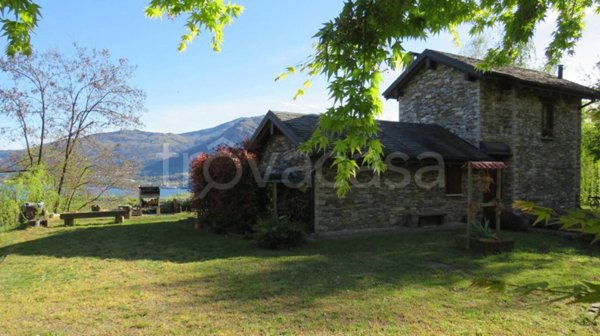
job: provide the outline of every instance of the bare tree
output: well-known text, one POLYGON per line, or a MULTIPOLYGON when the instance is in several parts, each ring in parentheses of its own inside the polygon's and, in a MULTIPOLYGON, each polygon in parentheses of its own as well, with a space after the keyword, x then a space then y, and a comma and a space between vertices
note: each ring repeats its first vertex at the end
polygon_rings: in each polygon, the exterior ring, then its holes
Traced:
MULTIPOLYGON (((70 157, 71 165, 64 176, 63 187, 63 195, 62 208, 66 211, 79 210, 94 203, 112 189, 130 189, 136 185, 132 182, 139 170, 139 166, 125 157, 119 157, 115 155, 113 148, 96 142, 92 137, 84 137, 77 145, 70 157)), ((58 179, 61 175, 63 163, 64 144, 54 143, 50 147, 48 159, 48 170, 58 179)))
POLYGON ((58 66, 61 57, 56 51, 49 51, 39 55, 35 54, 28 56, 18 56, 10 59, 0 58, 0 71, 7 77, 4 86, 0 87, 0 113, 17 121, 17 128, 8 131, 12 135, 23 139, 27 151, 28 165, 40 164, 43 160, 44 148, 48 134, 48 130, 52 127, 53 115, 57 112, 55 102, 57 94, 55 82, 60 70, 58 66))
MULTIPOLYGON (((62 62, 63 69, 59 94, 59 108, 61 112, 58 123, 59 127, 65 131, 64 144, 64 158, 57 189, 59 196, 63 196, 63 190, 70 163, 71 158, 78 143, 83 137, 96 131, 111 128, 141 125, 139 114, 142 110, 145 97, 144 92, 129 85, 128 80, 132 77, 135 67, 131 66, 126 59, 120 59, 114 64, 108 51, 83 48, 76 46, 76 57, 62 62)), ((56 203, 55 209, 60 206, 56 203)))
MULTIPOLYGON (((9 78, 7 87, 0 87, 0 109, 3 114, 16 121, 16 132, 24 140, 27 151, 28 165, 34 165, 46 161, 46 143, 51 140, 60 151, 60 160, 53 158, 54 163, 61 162, 56 172, 56 190, 60 198, 54 206, 55 211, 59 210, 61 199, 68 203, 73 199, 67 192, 66 184, 79 169, 78 162, 73 158, 86 153, 77 153, 80 141, 88 135, 99 131, 137 126, 141 125, 140 118, 145 98, 145 93, 129 84, 135 69, 125 58, 113 59, 107 50, 88 49, 75 45, 75 55, 68 56, 52 51, 41 54, 0 60, 0 71, 9 78)), ((95 165, 87 169, 99 168, 95 165)), ((88 175, 87 170, 83 175, 88 175)))

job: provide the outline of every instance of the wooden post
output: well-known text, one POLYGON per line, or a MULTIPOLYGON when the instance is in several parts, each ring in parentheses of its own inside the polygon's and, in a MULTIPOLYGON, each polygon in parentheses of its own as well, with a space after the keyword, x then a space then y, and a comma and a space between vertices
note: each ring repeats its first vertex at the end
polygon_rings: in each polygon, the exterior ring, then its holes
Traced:
POLYGON ((496 184, 496 218, 495 216, 496 222, 496 229, 498 234, 500 233, 501 225, 501 215, 500 211, 501 201, 501 197, 502 175, 502 169, 497 169, 496 184))
POLYGON ((273 214, 275 218, 278 218, 278 214, 277 201, 278 203, 277 194, 277 183, 273 183, 272 185, 273 191, 273 214))
POLYGON ((157 200, 157 207, 156 214, 159 215, 161 214, 160 203, 160 197, 158 197, 157 200))
POLYGON ((470 233, 472 222, 471 204, 472 202, 472 171, 471 162, 467 162, 468 170, 468 174, 467 183, 468 181, 467 190, 467 216, 466 249, 470 249, 470 233))

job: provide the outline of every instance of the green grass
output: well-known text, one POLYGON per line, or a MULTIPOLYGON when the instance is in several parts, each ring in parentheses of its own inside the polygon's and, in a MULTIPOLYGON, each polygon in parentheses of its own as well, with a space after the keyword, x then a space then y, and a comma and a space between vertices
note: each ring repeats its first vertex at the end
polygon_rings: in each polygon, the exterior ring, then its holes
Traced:
POLYGON ((522 335, 597 334, 600 328, 591 321, 584 306, 547 302, 548 297, 535 296, 523 298, 508 293, 493 294, 468 288, 473 279, 479 277, 497 277, 517 284, 545 280, 557 285, 573 284, 579 279, 600 281, 600 250, 549 235, 506 233, 516 240, 516 252, 509 254, 485 256, 474 255, 455 249, 453 239, 455 232, 403 234, 314 242, 301 249, 280 252, 261 250, 248 240, 195 232, 184 215, 136 218, 123 225, 106 224, 101 220, 81 222, 75 227, 36 228, 0 234, 0 305, 0 335, 172 335, 320 334, 493 335, 522 335))

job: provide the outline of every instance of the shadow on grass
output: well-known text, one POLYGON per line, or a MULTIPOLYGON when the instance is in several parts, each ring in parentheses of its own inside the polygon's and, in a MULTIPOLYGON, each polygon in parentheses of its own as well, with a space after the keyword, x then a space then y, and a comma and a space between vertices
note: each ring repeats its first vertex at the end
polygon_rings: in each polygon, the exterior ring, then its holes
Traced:
MULTIPOLYGON (((147 218, 146 222, 109 225, 93 222, 37 239, 11 245, 0 248, 0 255, 12 254, 53 256, 61 258, 78 257, 92 257, 104 259, 141 260, 160 260, 182 263, 241 256, 273 257, 286 256, 306 256, 317 255, 333 262, 332 266, 343 265, 343 269, 334 271, 339 272, 348 269, 369 273, 373 272, 381 275, 390 274, 384 270, 397 269, 403 272, 416 265, 443 263, 449 267, 442 266, 443 271, 451 271, 456 263, 460 264, 461 272, 480 267, 480 260, 509 260, 512 254, 504 254, 493 256, 484 256, 472 254, 456 249, 454 245, 454 231, 430 232, 352 238, 311 243, 306 247, 290 251, 271 251, 259 249, 253 242, 235 237, 221 236, 208 233, 199 233, 193 230, 190 219, 164 218, 147 218)), ((573 243, 567 244, 560 242, 558 238, 531 234, 513 234, 517 239, 517 250, 535 253, 539 253, 539 258, 529 266, 536 267, 550 260, 542 255, 550 251, 569 251, 573 253, 600 256, 600 250, 583 244, 573 243)), ((509 271, 514 267, 507 263, 502 264, 509 271)), ((390 276, 396 278, 395 273, 390 276)))
POLYGON ((241 311, 248 314, 267 315, 313 308, 316 300, 338 295, 345 296, 348 292, 364 293, 381 288, 422 288, 423 297, 433 288, 445 288, 451 291, 457 288, 464 288, 474 279, 482 277, 501 278, 535 270, 546 272, 557 267, 556 255, 550 255, 546 253, 551 249, 555 253, 577 253, 599 255, 599 253, 566 245, 553 237, 529 237, 519 233, 515 236, 526 245, 525 250, 517 250, 515 254, 478 255, 458 250, 454 245, 454 231, 416 234, 371 237, 313 243, 302 249, 286 252, 268 252, 259 260, 235 260, 220 264, 215 268, 207 267, 195 277, 167 284, 165 287, 175 292, 190 294, 189 301, 179 302, 184 305, 206 302, 219 302, 229 309, 241 311))
POLYGON ((241 255, 250 253, 256 249, 251 248, 252 243, 238 238, 199 233, 193 230, 190 220, 183 219, 175 221, 160 221, 152 223, 103 225, 95 222, 76 226, 71 229, 33 240, 6 246, 0 249, 0 255, 9 254, 51 256, 60 258, 81 257, 91 257, 103 259, 140 260, 156 260, 180 263, 201 261, 208 259, 221 258, 241 255))
MULTIPOLYGON (((439 287, 451 291, 457 288, 463 288, 474 279, 480 277, 502 278, 506 276, 537 269, 548 271, 557 267, 556 253, 600 255, 583 244, 566 244, 556 237, 532 234, 508 234, 517 241, 515 253, 489 256, 475 255, 456 249, 453 236, 458 232, 432 232, 363 237, 310 243, 305 248, 289 251, 268 251, 259 249, 253 242, 236 238, 196 232, 188 220, 163 220, 157 218, 151 223, 100 226, 94 225, 57 230, 56 234, 0 248, 0 255, 50 256, 60 258, 85 257, 106 259, 167 261, 177 263, 208 261, 185 269, 176 280, 150 284, 148 290, 158 291, 161 295, 181 297, 173 305, 194 306, 205 303, 215 303, 227 311, 239 311, 258 318, 270 317, 286 312, 309 311, 323 300, 342 300, 335 309, 344 310, 344 300, 369 300, 374 297, 373 306, 361 313, 370 314, 377 311, 377 306, 386 295, 377 291, 411 289, 413 293, 399 299, 415 305, 422 300, 440 302, 444 299, 427 297, 439 287)), ((475 308, 467 300, 459 302, 459 310, 471 311, 475 308)), ((503 305, 490 309, 506 309, 503 305)))
POLYGON ((259 249, 253 242, 236 238, 195 232, 188 220, 164 221, 157 220, 153 223, 80 227, 41 238, 0 248, 0 255, 13 254, 32 256, 51 256, 60 258, 81 257, 129 260, 153 260, 186 263, 212 260, 218 264, 201 264, 196 271, 182 279, 164 284, 160 291, 171 290, 177 293, 189 293, 189 301, 180 304, 194 304, 199 300, 218 301, 234 309, 256 313, 257 302, 270 302, 260 305, 263 313, 270 314, 278 311, 299 310, 313 305, 316 299, 347 291, 366 291, 387 286, 395 288, 422 286, 424 290, 440 286, 447 288, 481 277, 501 278, 506 275, 537 269, 552 269, 557 263, 554 253, 600 254, 582 245, 565 244, 557 238, 530 234, 511 234, 517 241, 516 253, 489 256, 475 255, 456 249, 453 236, 458 232, 433 232, 389 235, 315 242, 300 249, 289 251, 268 251, 259 249))

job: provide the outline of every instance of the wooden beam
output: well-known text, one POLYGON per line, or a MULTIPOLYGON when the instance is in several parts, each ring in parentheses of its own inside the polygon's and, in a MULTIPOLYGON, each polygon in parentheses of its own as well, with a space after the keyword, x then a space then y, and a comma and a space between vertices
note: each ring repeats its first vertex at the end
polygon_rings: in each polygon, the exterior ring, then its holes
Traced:
POLYGON ((278 209, 277 205, 278 201, 277 196, 277 183, 272 183, 273 201, 273 214, 275 218, 278 218, 278 209))
POLYGON ((471 206, 472 198, 472 171, 471 162, 467 162, 468 169, 467 178, 468 185, 467 188, 467 225, 466 236, 467 234, 466 241, 466 249, 469 250, 470 248, 470 233, 472 222, 471 206))
POLYGON ((431 70, 435 70, 437 67, 437 63, 429 58, 427 58, 426 61, 426 68, 431 70))
POLYGON ((467 73, 465 73, 464 76, 465 80, 469 81, 474 82, 477 80, 477 77, 471 74, 467 73))
POLYGON ((501 202, 501 196, 502 174, 502 169, 497 169, 496 188, 496 200, 498 208, 496 210, 496 227, 498 234, 500 233, 501 225, 501 218, 500 207, 502 203, 501 202))

